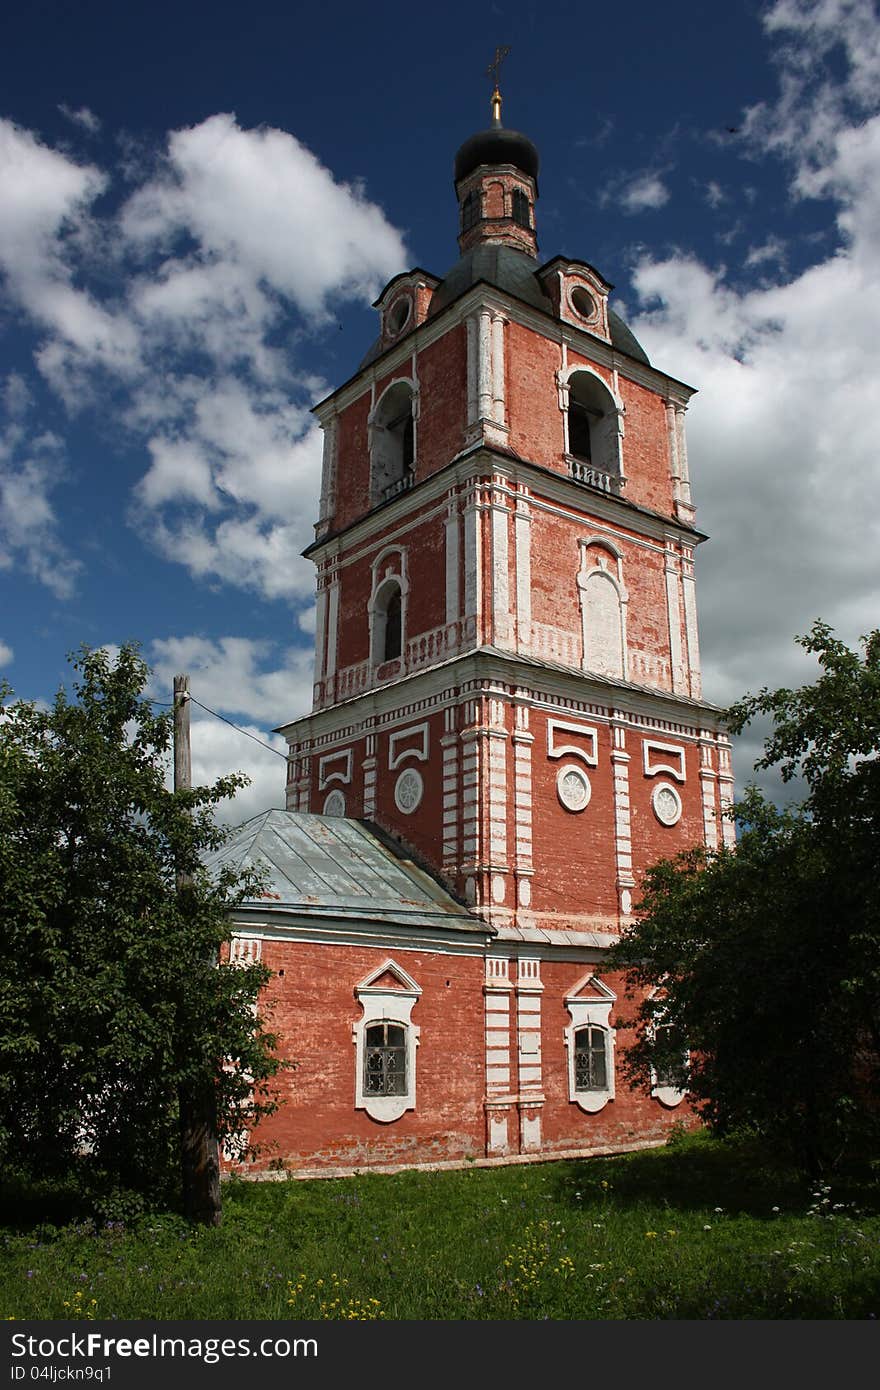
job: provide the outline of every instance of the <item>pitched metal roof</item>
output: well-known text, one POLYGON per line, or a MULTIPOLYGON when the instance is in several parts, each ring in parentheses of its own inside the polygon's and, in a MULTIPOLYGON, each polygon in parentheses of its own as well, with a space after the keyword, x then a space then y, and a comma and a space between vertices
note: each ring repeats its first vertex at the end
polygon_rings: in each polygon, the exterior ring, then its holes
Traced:
POLYGON ((205 859, 209 871, 229 866, 241 869, 252 867, 264 873, 264 893, 243 903, 246 908, 310 915, 315 918, 392 922, 397 924, 494 935, 493 929, 472 914, 377 828, 359 820, 271 809, 239 826, 221 849, 205 859))
MULTIPOLYGON (((550 300, 545 294, 536 272, 540 269, 538 262, 523 251, 497 243, 481 243, 465 253, 440 282, 431 301, 428 320, 436 317, 476 284, 485 283, 494 286, 551 317, 555 317, 550 300)), ((648 356, 632 332, 615 311, 608 308, 610 342, 615 349, 650 367, 648 356)), ((388 348, 379 337, 360 363, 359 372, 378 359, 388 348)))

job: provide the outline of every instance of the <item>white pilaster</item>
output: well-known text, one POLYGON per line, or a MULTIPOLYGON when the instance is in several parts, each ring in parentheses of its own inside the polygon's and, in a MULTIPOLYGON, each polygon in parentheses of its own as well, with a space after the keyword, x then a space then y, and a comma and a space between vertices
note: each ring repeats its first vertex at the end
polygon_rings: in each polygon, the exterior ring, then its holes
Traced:
POLYGON ((340 588, 338 572, 334 570, 328 589, 327 643, 326 648, 325 677, 328 680, 332 679, 337 669, 337 656, 338 624, 340 588))
POLYGON ((677 451, 678 466, 680 475, 680 487, 681 501, 689 507, 692 503, 690 484, 685 425, 686 406, 678 403, 675 408, 677 451))
POLYGON ((681 631, 680 580, 678 557, 674 548, 674 542, 667 540, 664 561, 672 682, 673 691, 677 693, 688 693, 688 682, 683 666, 683 654, 681 631))
POLYGON ((459 795, 459 762, 458 737, 455 729, 457 712, 454 706, 446 709, 444 717, 444 733, 441 738, 443 773, 442 791, 443 867, 449 872, 454 872, 459 862, 459 825, 461 810, 459 795))
POLYGON ((713 756, 713 746, 707 737, 700 741, 699 749, 700 755, 700 777, 704 839, 705 845, 711 850, 717 849, 718 843, 716 808, 716 775, 713 756))
POLYGON ((479 324, 476 315, 471 315, 466 322, 467 344, 467 421, 469 427, 475 427, 479 419, 479 324))
POLYGON ((692 697, 700 699, 702 692, 701 669, 699 646, 695 585, 692 555, 685 551, 682 560, 682 572, 681 583, 685 617, 685 626, 689 679, 689 691, 692 697))
POLYGON ((484 983, 484 999, 487 1133, 486 1148, 488 1155, 504 1155, 510 1151, 510 1139, 508 1125, 511 1100, 511 1008, 512 984, 509 977, 509 961, 505 958, 489 956, 486 961, 486 975, 484 983))
POLYGON ((540 979, 540 963, 538 959, 519 958, 516 984, 518 1100, 520 1124, 520 1152, 537 1152, 542 1147, 541 1124, 541 1108, 544 1099, 543 1090, 541 1015, 543 986, 540 979))
POLYGON ((524 702, 514 705, 515 727, 512 737, 514 781, 514 861, 517 879, 517 909, 528 911, 531 905, 533 862, 533 825, 532 748, 535 736, 529 731, 529 706, 524 702))
POLYGON ((508 520, 510 515, 503 490, 496 486, 493 490, 493 498, 491 506, 492 570, 492 640, 499 645, 506 645, 510 642, 511 626, 509 582, 509 538, 508 520))
POLYGON ((665 409, 670 477, 671 475, 673 501, 677 503, 681 500, 680 475, 678 456, 678 438, 675 403, 671 400, 665 400, 665 409))
POLYGON ((375 733, 368 733, 365 739, 365 756, 362 764, 363 778, 363 794, 364 818, 369 819, 374 818, 376 809, 377 757, 377 741, 375 733))
POLYGON ((612 724, 612 750, 611 757, 614 785, 615 847, 618 902, 621 916, 627 918, 632 910, 632 890, 635 885, 633 871, 631 815, 629 772, 630 755, 626 750, 626 731, 623 724, 615 720, 612 724))
POLYGON ((336 502, 337 454, 338 428, 337 424, 337 416, 331 418, 322 425, 323 433, 322 481, 319 508, 319 518, 316 529, 320 533, 326 530, 335 511, 336 502))
POLYGON ((448 501, 445 528, 446 551, 445 556, 446 601, 445 608, 447 624, 456 623, 460 616, 460 582, 459 578, 460 556, 460 525, 457 498, 453 492, 448 501))
POLYGON ((484 307, 479 312, 477 384, 478 394, 478 417, 483 420, 491 420, 493 416, 492 351, 492 327, 490 310, 484 307))
POLYGON ((517 650, 527 652, 531 649, 531 528, 532 520, 526 484, 519 484, 517 490, 516 508, 514 523, 514 546, 515 562, 517 650))
POLYGON ((721 733, 717 735, 718 759, 718 781, 721 818, 722 840, 726 847, 733 848, 736 843, 736 830, 734 821, 727 813, 733 804, 734 798, 734 781, 732 769, 730 741, 726 734, 721 733))
POLYGON ((464 538, 465 601, 464 605, 465 637, 481 641, 480 614, 482 596, 481 569, 481 519, 482 509, 478 483, 471 483, 463 515, 464 538))
POLYGON ((506 318, 498 311, 493 311, 491 322, 491 335, 492 395, 493 399, 492 420, 499 426, 506 427, 506 382, 504 340, 506 318))

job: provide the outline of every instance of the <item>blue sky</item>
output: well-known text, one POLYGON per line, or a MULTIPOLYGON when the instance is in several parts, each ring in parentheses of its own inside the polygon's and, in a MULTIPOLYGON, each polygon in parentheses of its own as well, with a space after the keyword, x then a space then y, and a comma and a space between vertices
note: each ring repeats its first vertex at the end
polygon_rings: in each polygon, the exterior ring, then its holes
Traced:
MULTIPOLYGON (((260 737, 309 706, 313 571, 299 554, 312 537, 320 448, 308 407, 353 373, 376 332, 372 299, 392 274, 415 264, 442 275, 457 258, 452 158, 462 140, 488 122, 488 64, 498 43, 511 46, 503 71, 504 123, 527 132, 541 151, 539 234, 542 259, 561 253, 589 260, 616 286, 615 300, 657 365, 700 389, 689 414, 689 451, 699 523, 713 538, 698 554, 698 591, 707 698, 724 704, 749 689, 812 678, 791 639, 821 615, 849 642, 878 622, 880 203, 880 23, 873 0, 740 0, 596 7, 563 3, 332 6, 133 3, 35 4, 5 16, 0 88, 0 668, 19 696, 47 699, 69 674, 65 654, 79 646, 138 640, 155 671, 155 698, 167 698, 174 671, 189 671, 195 696, 260 737)), ((283 802, 283 762, 199 710, 192 741, 197 778, 240 767, 254 778, 231 818, 283 802)), ((748 737, 736 754, 739 781, 747 777, 757 749, 748 737)))

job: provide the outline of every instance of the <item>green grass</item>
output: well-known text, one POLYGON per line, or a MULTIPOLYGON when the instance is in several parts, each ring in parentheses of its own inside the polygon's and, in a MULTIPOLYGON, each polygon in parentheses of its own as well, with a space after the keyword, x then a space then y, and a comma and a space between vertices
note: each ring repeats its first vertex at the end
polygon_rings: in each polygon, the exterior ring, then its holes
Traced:
POLYGON ((191 1230, 175 1215, 146 1215, 126 1224, 33 1225, 33 1209, 19 1206, 19 1221, 0 1227, 0 1317, 24 1319, 312 1319, 328 1317, 407 1319, 861 1319, 880 1315, 880 1187, 875 1173, 841 1179, 827 1190, 763 1165, 755 1150, 698 1136, 660 1150, 613 1158, 437 1173, 371 1175, 337 1180, 226 1184, 222 1227, 191 1230))

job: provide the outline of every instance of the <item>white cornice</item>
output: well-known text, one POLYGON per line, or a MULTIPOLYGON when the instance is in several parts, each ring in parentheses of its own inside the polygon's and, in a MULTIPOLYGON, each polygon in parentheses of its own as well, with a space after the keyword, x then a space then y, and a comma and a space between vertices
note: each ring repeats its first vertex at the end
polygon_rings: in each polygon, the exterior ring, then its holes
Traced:
POLYGON ((517 459, 483 444, 477 444, 464 451, 449 463, 385 505, 370 512, 343 530, 311 545, 306 553, 316 564, 370 541, 374 537, 396 527, 406 530, 425 518, 427 506, 444 498, 452 488, 485 476, 507 476, 511 485, 526 484, 532 496, 562 507, 572 515, 579 513, 629 533, 638 532, 655 540, 662 546, 668 535, 692 545, 707 539, 704 534, 675 520, 581 484, 569 477, 523 459, 517 459), (418 496, 420 509, 418 516, 413 516, 413 499, 418 496))
POLYGON ((345 738, 357 737, 362 730, 391 715, 389 722, 412 722, 412 706, 429 702, 438 708, 473 697, 474 691, 460 692, 463 685, 496 683, 505 688, 528 691, 533 706, 571 701, 592 706, 592 717, 605 721, 638 717, 660 727, 673 723, 683 738, 698 739, 703 729, 719 730, 723 711, 719 707, 631 684, 607 682, 595 676, 523 658, 491 648, 478 648, 327 708, 300 717, 274 730, 288 738, 296 732, 298 741, 326 738, 345 729, 345 738))
POLYGON ((242 905, 232 910, 233 930, 241 928, 266 940, 283 941, 288 940, 302 943, 370 946, 385 951, 418 951, 433 950, 453 955, 483 956, 488 943, 496 936, 493 928, 474 919, 465 931, 458 931, 452 926, 446 931, 392 922, 382 923, 366 920, 317 919, 305 908, 279 906, 272 909, 242 905))
POLYGON ((608 949, 593 943, 572 941, 568 931, 564 942, 533 940, 524 941, 513 935, 505 937, 503 930, 497 935, 487 923, 484 932, 472 931, 467 940, 454 938, 453 932, 442 934, 391 923, 381 928, 371 923, 329 921, 325 923, 316 922, 307 911, 275 908, 270 915, 264 908, 240 906, 230 913, 233 932, 277 943, 351 946, 398 954, 406 952, 424 953, 426 948, 448 956, 482 959, 499 956, 515 960, 521 957, 549 962, 564 960, 569 963, 601 964, 608 949))

